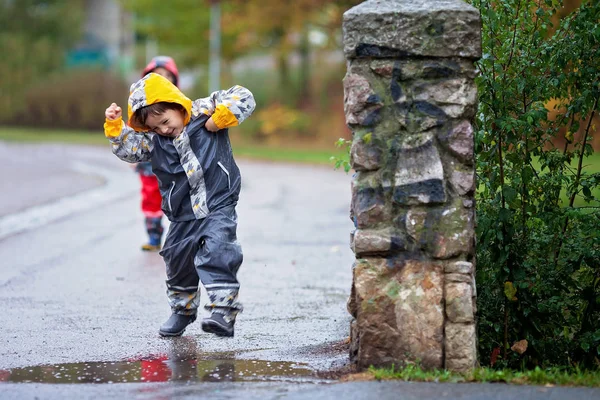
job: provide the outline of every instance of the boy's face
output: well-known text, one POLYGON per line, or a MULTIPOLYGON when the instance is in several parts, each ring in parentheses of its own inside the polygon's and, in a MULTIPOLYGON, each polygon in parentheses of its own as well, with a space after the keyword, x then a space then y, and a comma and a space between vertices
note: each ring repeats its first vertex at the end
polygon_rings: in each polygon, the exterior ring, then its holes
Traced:
POLYGON ((175 78, 171 72, 166 69, 162 67, 158 67, 151 71, 152 72, 162 76, 166 78, 174 84, 175 82, 175 78))
POLYGON ((146 119, 145 124, 154 132, 162 136, 171 137, 175 137, 183 131, 184 125, 184 117, 180 111, 174 109, 170 109, 158 115, 150 114, 146 119))

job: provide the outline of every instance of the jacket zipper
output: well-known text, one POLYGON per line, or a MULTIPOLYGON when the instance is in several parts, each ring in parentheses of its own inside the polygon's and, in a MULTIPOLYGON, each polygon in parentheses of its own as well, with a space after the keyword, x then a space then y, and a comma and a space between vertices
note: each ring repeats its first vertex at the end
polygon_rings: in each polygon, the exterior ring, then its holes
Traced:
POLYGON ((220 161, 217 162, 217 163, 220 168, 224 171, 227 176, 228 180, 228 188, 231 189, 230 180, 230 175, 228 171, 220 161))
POLYGON ((171 196, 175 186, 175 181, 172 181, 172 184, 168 194, 167 202, 168 202, 169 210, 170 212, 174 211, 172 209, 171 200, 171 196))

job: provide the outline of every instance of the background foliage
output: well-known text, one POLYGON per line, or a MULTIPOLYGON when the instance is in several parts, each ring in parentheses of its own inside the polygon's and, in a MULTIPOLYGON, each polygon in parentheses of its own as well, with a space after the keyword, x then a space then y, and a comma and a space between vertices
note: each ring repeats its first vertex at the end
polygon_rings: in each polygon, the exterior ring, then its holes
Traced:
POLYGON ((600 220, 598 188, 600 173, 587 165, 597 159, 591 142, 597 130, 595 117, 598 111, 600 58, 600 2, 586 1, 567 16, 562 2, 554 0, 473 0, 472 4, 480 9, 483 22, 483 57, 478 63, 480 74, 478 80, 480 104, 476 125, 477 176, 479 187, 477 193, 477 270, 480 358, 483 365, 510 366, 598 366, 600 353, 600 220), (529 347, 523 356, 510 350, 513 343, 526 339, 529 347))
MULTIPOLYGON (((101 122, 94 125, 87 116, 92 114, 103 115, 107 97, 123 102, 127 94, 115 96, 117 88, 127 87, 147 62, 149 51, 173 56, 183 74, 195 77, 195 87, 185 87, 186 95, 195 98, 208 96, 208 72, 210 25, 210 0, 114 0, 126 11, 136 34, 125 39, 136 38, 133 51, 121 49, 129 61, 117 60, 113 67, 99 66, 93 71, 87 65, 74 67, 65 61, 72 50, 88 44, 89 36, 86 30, 90 1, 0 0, 0 45, 9 51, 10 57, 0 58, 0 123, 16 126, 44 126, 50 128, 101 129, 101 122), (132 76, 120 76, 132 61, 133 67, 132 76), (76 110, 72 118, 64 118, 68 110, 76 110), (29 117, 41 110, 40 119, 29 117)), ((235 84, 245 85, 254 93, 262 113, 235 130, 234 134, 245 141, 268 146, 288 145, 333 150, 333 140, 340 135, 350 136, 344 122, 341 80, 345 72, 340 44, 342 13, 362 0, 300 0, 293 2, 270 0, 259 1, 221 0, 221 87, 225 88, 235 84)))
POLYGON ((0 60, 0 121, 15 120, 17 112, 23 109, 26 89, 65 67, 64 66, 66 51, 74 45, 80 37, 83 14, 83 0, 55 0, 50 2, 37 0, 0 0, 0 46, 2 53, 0 60))

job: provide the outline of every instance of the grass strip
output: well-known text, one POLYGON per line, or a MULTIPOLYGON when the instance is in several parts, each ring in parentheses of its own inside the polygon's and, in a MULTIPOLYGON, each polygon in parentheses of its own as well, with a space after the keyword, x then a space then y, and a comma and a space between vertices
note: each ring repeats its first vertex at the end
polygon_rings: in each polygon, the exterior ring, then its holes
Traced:
POLYGON ((521 385, 571 386, 600 387, 600 371, 596 370, 563 369, 555 368, 544 369, 537 367, 531 370, 521 371, 506 369, 497 370, 488 368, 477 368, 468 373, 458 373, 445 370, 424 370, 419 365, 410 364, 403 368, 377 368, 371 367, 368 372, 377 380, 402 380, 406 381, 463 383, 472 382, 486 383, 497 382, 521 385))

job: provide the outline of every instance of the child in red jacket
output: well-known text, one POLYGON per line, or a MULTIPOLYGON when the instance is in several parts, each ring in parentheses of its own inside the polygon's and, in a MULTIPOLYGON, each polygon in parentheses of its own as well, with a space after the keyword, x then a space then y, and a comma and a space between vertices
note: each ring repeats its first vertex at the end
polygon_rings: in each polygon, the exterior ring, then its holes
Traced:
MULTIPOLYGON (((148 243, 141 245, 142 251, 160 251, 163 232, 161 203, 162 201, 156 176, 153 174, 150 162, 143 162, 136 165, 136 171, 139 174, 141 182, 141 208, 145 218, 145 224, 149 239, 148 243)), ((178 86, 179 75, 177 67, 174 61, 171 57, 163 56, 157 56, 152 59, 142 72, 142 77, 152 72, 159 74, 170 80, 176 86, 178 86)))

